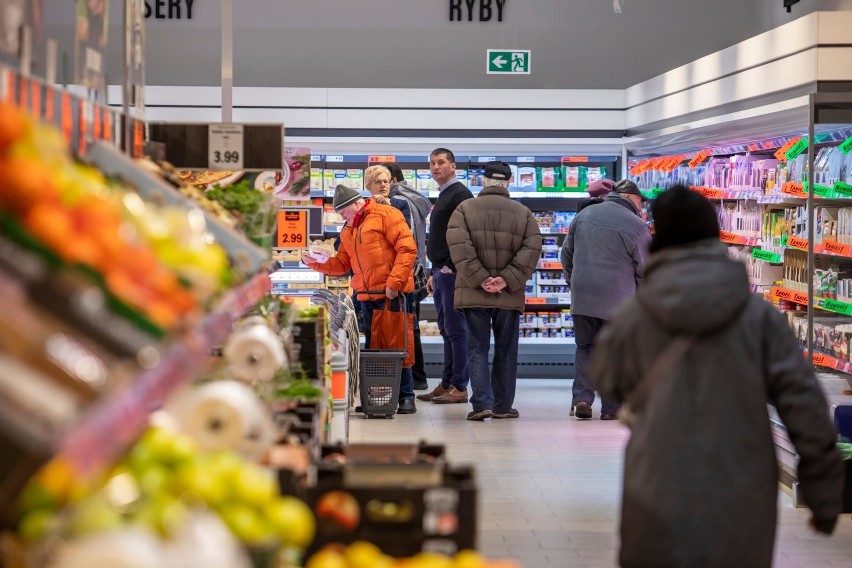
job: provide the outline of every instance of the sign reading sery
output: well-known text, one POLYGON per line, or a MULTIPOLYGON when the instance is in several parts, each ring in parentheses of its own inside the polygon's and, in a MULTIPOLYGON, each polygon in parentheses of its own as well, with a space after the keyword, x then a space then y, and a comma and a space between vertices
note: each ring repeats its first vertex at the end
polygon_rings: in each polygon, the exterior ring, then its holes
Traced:
POLYGON ((487 49, 487 74, 530 74, 530 70, 531 50, 507 50, 487 49))

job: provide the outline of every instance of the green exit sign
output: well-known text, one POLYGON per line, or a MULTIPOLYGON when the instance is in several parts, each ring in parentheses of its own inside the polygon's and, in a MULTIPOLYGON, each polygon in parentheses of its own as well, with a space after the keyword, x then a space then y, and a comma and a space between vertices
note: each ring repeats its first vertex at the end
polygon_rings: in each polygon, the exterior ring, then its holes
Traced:
POLYGON ((530 74, 530 70, 531 50, 505 50, 487 49, 487 74, 530 74))

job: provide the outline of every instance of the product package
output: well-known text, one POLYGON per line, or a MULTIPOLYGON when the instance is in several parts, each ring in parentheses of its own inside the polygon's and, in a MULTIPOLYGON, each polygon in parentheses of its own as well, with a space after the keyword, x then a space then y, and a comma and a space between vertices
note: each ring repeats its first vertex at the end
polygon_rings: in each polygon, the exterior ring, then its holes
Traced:
POLYGON ((310 179, 310 186, 311 190, 323 190, 323 176, 324 170, 320 168, 311 168, 310 179))
POLYGON ((332 191, 336 189, 337 185, 347 183, 347 171, 342 169, 325 169, 323 174, 324 186, 324 190, 328 191, 332 191))
POLYGON ((536 168, 537 178, 537 187, 538 191, 557 191, 558 189, 559 180, 558 169, 551 167, 541 167, 536 168))
POLYGON ((580 191, 580 168, 575 166, 563 166, 563 178, 564 186, 566 191, 580 191))
POLYGON ((420 191, 434 191, 439 188, 432 178, 431 170, 418 169, 416 172, 416 189, 420 191))
POLYGON ((364 191, 364 180, 363 178, 364 174, 363 170, 359 169, 347 169, 346 172, 346 181, 345 185, 352 189, 360 191, 364 191))
POLYGON ((468 171, 466 170, 456 170, 456 176, 459 181, 460 182, 466 186, 469 187, 468 171))

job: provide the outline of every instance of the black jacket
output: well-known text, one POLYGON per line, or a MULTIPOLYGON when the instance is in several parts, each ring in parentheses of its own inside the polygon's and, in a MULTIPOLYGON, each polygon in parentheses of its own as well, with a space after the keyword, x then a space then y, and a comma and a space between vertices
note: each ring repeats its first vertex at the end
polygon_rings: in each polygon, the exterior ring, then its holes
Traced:
POLYGON ((430 216, 430 227, 427 242, 427 255, 434 269, 439 269, 444 266, 448 266, 455 271, 446 237, 450 217, 461 202, 474 197, 467 187, 460 182, 456 182, 445 189, 441 191, 430 216))

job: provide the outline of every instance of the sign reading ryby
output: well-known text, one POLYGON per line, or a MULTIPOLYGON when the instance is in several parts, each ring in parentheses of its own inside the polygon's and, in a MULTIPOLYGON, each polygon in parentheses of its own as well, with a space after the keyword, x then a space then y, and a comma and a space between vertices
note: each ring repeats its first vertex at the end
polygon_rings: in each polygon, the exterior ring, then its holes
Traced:
POLYGON ((470 22, 474 21, 487 22, 494 20, 498 22, 503 22, 504 9, 508 0, 449 0, 449 21, 466 21, 470 22))

